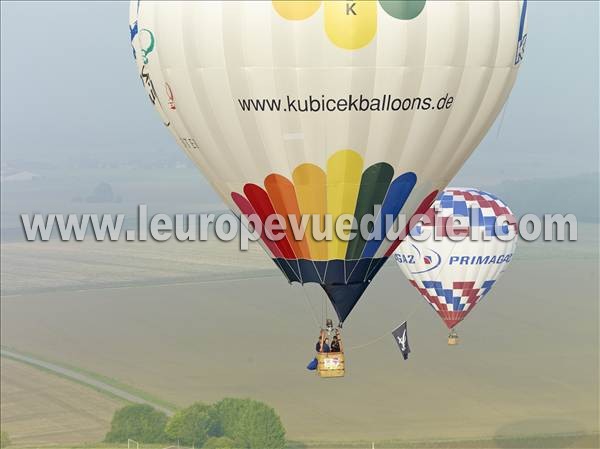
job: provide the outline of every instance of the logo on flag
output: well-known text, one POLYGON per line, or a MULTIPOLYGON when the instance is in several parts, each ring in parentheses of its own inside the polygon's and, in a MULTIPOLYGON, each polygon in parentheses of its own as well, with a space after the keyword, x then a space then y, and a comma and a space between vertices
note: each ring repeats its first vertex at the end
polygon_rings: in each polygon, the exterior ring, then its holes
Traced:
POLYGON ((407 322, 405 321, 397 328, 392 332, 392 334, 401 352, 405 361, 407 359, 410 352, 411 352, 410 347, 408 341, 407 326, 407 322))

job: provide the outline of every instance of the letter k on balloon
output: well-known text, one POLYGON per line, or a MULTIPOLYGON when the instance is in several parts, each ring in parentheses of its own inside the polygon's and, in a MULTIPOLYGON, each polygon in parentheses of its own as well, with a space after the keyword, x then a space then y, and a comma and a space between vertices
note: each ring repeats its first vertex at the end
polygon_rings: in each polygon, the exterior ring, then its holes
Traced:
POLYGON ((425 6, 427 0, 362 0, 350 1, 328 0, 324 1, 316 0, 272 0, 273 6, 280 16, 288 20, 305 20, 314 15, 324 2, 324 25, 328 38, 337 46, 349 50, 353 50, 363 47, 371 42, 377 31, 377 4, 381 5, 384 11, 390 16, 400 20, 410 20, 416 18, 421 13, 425 6))

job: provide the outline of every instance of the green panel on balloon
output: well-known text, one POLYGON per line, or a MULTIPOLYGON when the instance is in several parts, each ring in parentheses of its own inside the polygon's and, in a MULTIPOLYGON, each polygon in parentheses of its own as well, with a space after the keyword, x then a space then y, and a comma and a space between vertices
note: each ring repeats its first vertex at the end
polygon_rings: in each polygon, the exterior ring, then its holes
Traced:
MULTIPOLYGON (((354 216, 359 226, 364 215, 374 213, 374 206, 378 205, 381 206, 384 200, 395 171, 389 163, 382 162, 373 165, 363 172, 362 178, 354 216)), ((364 236, 359 232, 354 239, 349 242, 346 255, 346 259, 359 259, 366 243, 364 236)))
POLYGON ((421 13, 425 6, 426 0, 380 0, 380 4, 387 13, 397 19, 406 20, 410 20, 415 18, 421 13))

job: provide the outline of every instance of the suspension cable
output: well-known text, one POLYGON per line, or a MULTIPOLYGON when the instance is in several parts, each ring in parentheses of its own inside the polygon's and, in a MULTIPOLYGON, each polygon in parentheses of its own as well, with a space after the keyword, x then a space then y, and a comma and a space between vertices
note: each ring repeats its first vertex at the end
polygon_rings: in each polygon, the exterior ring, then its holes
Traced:
MULTIPOLYGON (((351 351, 364 348, 376 343, 382 340, 390 335, 392 331, 388 331, 377 337, 371 340, 366 343, 353 346, 346 349, 351 351)), ((407 321, 413 316, 416 311, 417 306, 418 308, 417 302, 411 309, 409 313, 408 313, 403 321, 407 321)))
POLYGON ((319 323, 319 321, 317 315, 314 310, 307 291, 303 284, 300 287, 303 293, 305 301, 315 323, 317 327, 321 327, 319 323))

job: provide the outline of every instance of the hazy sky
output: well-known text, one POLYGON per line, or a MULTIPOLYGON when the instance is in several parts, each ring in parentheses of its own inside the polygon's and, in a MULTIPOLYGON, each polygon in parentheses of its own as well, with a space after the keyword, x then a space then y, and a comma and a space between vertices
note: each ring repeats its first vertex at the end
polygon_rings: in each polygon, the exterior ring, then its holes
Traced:
MULTIPOLYGON (((2 93, 2 160, 47 160, 74 161, 99 152, 127 158, 166 153, 184 159, 168 132, 161 126, 140 84, 131 54, 128 32, 128 2, 2 2, 2 93)), ((598 170, 598 2, 532 1, 529 10, 529 31, 526 55, 516 86, 510 98, 499 135, 498 122, 459 174, 455 182, 489 184, 506 179, 571 175, 598 170)))

